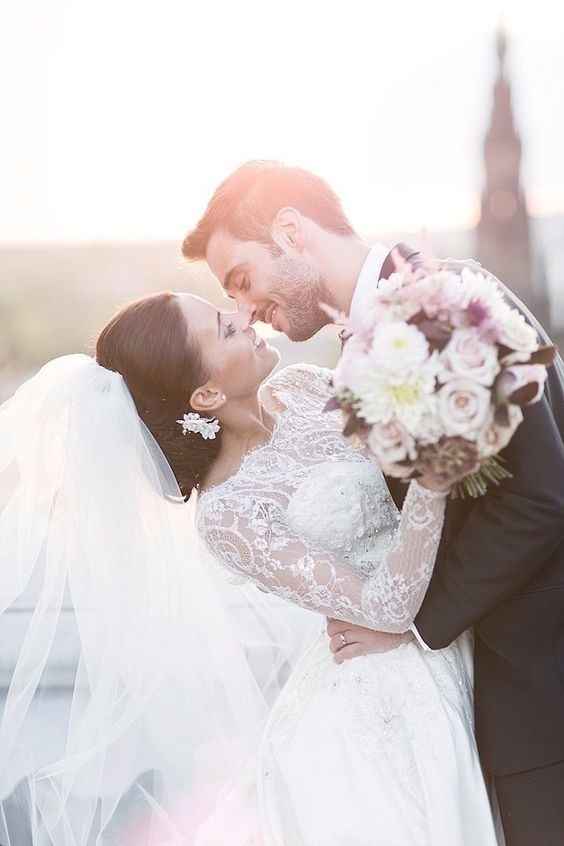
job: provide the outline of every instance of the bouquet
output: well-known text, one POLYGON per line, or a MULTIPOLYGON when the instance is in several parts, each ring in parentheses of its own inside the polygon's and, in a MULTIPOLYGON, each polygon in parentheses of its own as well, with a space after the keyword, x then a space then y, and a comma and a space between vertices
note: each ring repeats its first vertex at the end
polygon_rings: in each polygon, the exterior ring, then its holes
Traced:
POLYGON ((346 326, 351 333, 333 379, 335 394, 325 409, 341 408, 345 416, 344 434, 363 438, 385 474, 407 480, 424 474, 444 485, 456 480, 450 496, 481 496, 490 484, 511 476, 499 453, 507 446, 523 418, 522 408, 541 399, 547 374, 556 352, 553 347, 539 345, 537 334, 516 309, 508 305, 495 279, 471 268, 413 270, 404 265, 387 280, 381 280, 359 323, 346 326))

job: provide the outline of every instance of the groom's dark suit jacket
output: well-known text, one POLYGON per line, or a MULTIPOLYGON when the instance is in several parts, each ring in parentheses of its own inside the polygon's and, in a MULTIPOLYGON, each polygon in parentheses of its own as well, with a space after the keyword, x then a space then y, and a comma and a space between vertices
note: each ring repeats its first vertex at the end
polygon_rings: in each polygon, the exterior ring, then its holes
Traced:
MULTIPOLYGON (((502 775, 525 771, 564 760, 564 392, 554 368, 550 368, 544 399, 524 410, 524 420, 503 454, 513 477, 478 499, 449 500, 434 574, 415 624, 424 642, 433 649, 444 648, 471 626, 475 634, 475 705, 477 738, 484 766, 493 774, 502 775)), ((393 479, 386 480, 398 505, 403 501, 406 486, 393 479)), ((392 261, 386 260, 380 278, 386 278, 393 269, 392 261)), ((413 264, 419 257, 408 250, 413 264)))

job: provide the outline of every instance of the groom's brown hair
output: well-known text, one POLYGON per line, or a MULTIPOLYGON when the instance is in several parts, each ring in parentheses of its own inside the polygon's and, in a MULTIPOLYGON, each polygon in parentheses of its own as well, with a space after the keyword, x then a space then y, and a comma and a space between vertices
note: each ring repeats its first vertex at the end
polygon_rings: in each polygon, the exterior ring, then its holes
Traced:
POLYGON ((209 239, 215 231, 223 228, 242 241, 257 241, 272 245, 269 230, 276 214, 281 208, 292 207, 327 230, 342 235, 351 235, 355 234, 336 194, 324 180, 309 171, 273 161, 250 161, 239 167, 217 188, 198 224, 184 239, 182 250, 184 256, 191 260, 205 259, 209 239))

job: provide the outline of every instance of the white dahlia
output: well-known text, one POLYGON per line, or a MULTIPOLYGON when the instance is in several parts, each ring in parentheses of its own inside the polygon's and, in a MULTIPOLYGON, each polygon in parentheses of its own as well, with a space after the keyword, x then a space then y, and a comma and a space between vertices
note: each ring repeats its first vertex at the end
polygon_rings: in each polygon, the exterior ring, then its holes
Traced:
POLYGON ((428 416, 435 414, 435 398, 434 394, 437 364, 434 356, 416 370, 411 370, 401 373, 388 372, 381 368, 373 367, 371 373, 365 372, 363 381, 357 380, 355 393, 359 397, 358 412, 369 424, 380 423, 386 424, 395 418, 414 437, 418 437, 420 425, 428 416))
POLYGON ((422 365, 429 358, 429 345, 424 335, 414 326, 401 322, 394 322, 377 327, 374 333, 370 357, 374 366, 387 372, 404 373, 422 365))

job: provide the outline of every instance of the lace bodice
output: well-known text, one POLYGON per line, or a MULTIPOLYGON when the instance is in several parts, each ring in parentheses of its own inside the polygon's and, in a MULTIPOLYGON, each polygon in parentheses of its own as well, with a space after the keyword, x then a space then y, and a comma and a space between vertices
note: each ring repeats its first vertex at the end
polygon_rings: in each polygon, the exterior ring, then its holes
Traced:
POLYGON ((446 498, 411 482, 400 519, 382 474, 362 449, 354 447, 342 437, 340 412, 322 413, 330 394, 330 371, 307 365, 289 366, 271 378, 265 387, 283 405, 270 441, 246 455, 236 475, 199 495, 197 528, 216 558, 234 573, 251 580, 260 587, 316 612, 384 631, 399 633, 408 630, 425 594, 431 576, 442 527, 446 498))

